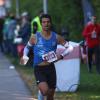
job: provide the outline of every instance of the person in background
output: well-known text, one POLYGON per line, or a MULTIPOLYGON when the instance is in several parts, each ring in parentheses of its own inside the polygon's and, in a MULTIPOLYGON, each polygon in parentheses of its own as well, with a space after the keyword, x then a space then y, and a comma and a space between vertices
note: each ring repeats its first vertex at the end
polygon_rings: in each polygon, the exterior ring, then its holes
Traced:
POLYGON ((56 72, 54 62, 60 60, 69 53, 72 52, 73 48, 68 42, 64 40, 61 36, 56 33, 52 31, 51 30, 52 21, 51 16, 47 14, 43 14, 41 17, 40 21, 42 26, 42 31, 40 32, 36 32, 36 34, 32 36, 31 37, 24 49, 23 56, 20 61, 21 64, 26 64, 26 60, 28 60, 25 58, 29 58, 27 56, 29 52, 30 47, 33 47, 34 58, 33 62, 34 60, 34 73, 36 80, 36 81, 38 88, 42 94, 46 99, 47 100, 54 100, 54 96, 56 85, 56 72), (59 44, 63 45, 66 49, 62 54, 56 54, 57 44, 59 44))
POLYGON ((16 17, 12 12, 10 15, 10 19, 8 25, 8 32, 7 37, 8 35, 8 41, 9 51, 11 51, 11 55, 15 57, 17 57, 17 51, 16 44, 14 44, 14 40, 15 34, 14 32, 16 28, 17 23, 16 18, 16 17))
POLYGON ((28 15, 29 17, 28 12, 23 12, 21 16, 21 23, 19 33, 19 37, 21 37, 23 41, 23 44, 26 45, 31 35, 31 27, 28 17, 28 15))
POLYGON ((7 13, 7 14, 4 18, 3 33, 3 41, 4 49, 4 53, 8 54, 10 50, 9 48, 8 41, 8 35, 9 29, 10 17, 10 13, 7 13))
POLYGON ((35 34, 37 32, 41 32, 42 31, 42 27, 40 21, 40 17, 42 16, 43 12, 44 11, 40 11, 38 15, 36 17, 32 19, 31 24, 31 34, 35 34))
POLYGON ((95 61, 97 73, 100 74, 100 24, 96 23, 96 17, 95 16, 91 16, 91 22, 85 26, 85 27, 82 33, 84 38, 85 38, 86 43, 87 47, 88 61, 88 69, 90 73, 92 72, 92 68, 93 58, 93 53, 95 56, 95 61))
POLYGON ((87 45, 86 47, 86 41, 84 40, 80 42, 80 46, 81 54, 81 59, 82 63, 87 64, 87 47, 86 49, 87 45))
POLYGON ((0 18, 0 48, 1 52, 4 52, 3 41, 3 32, 4 20, 3 18, 0 18))
MULTIPOLYGON (((21 58, 23 54, 23 50, 29 39, 31 35, 31 25, 29 20, 29 16, 28 12, 24 11, 21 15, 20 20, 19 18, 19 23, 18 23, 16 28, 15 33, 17 36, 16 38, 17 38, 21 41, 18 43, 17 44, 17 49, 19 58, 20 56, 21 58)), ((15 39, 15 40, 16 40, 16 39, 15 39)))

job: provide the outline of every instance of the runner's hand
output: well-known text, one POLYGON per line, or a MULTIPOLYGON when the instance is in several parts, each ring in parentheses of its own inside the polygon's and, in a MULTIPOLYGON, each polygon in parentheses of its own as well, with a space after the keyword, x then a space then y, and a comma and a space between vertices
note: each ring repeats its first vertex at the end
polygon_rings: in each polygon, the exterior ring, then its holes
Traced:
POLYGON ((63 56, 61 55, 57 55, 57 60, 59 60, 63 59, 63 56))
POLYGON ((21 65, 24 65, 24 61, 23 57, 21 57, 20 62, 21 65))
POLYGON ((20 61, 20 64, 25 65, 26 65, 29 59, 29 57, 27 56, 23 56, 20 61))

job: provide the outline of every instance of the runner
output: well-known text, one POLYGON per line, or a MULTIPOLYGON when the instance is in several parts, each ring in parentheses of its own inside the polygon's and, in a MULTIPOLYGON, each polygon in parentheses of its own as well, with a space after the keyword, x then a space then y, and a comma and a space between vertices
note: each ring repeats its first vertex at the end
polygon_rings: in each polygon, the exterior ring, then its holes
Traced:
POLYGON ((56 34, 55 32, 51 31, 51 27, 52 23, 51 16, 47 14, 43 14, 41 17, 40 22, 41 20, 42 28, 42 32, 37 32, 35 35, 31 36, 31 37, 24 49, 23 56, 20 61, 22 65, 23 63, 24 65, 25 61, 24 57, 28 57, 27 56, 29 52, 29 48, 32 47, 33 47, 34 57, 34 72, 38 88, 41 92, 44 97, 45 95, 46 100, 54 100, 54 96, 56 85, 56 72, 54 64, 54 62, 59 60, 64 59, 62 58, 73 50, 73 47, 72 46, 68 44, 68 42, 64 40, 61 36, 56 34), (56 54, 57 45, 58 43, 64 46, 67 49, 61 54, 56 54))

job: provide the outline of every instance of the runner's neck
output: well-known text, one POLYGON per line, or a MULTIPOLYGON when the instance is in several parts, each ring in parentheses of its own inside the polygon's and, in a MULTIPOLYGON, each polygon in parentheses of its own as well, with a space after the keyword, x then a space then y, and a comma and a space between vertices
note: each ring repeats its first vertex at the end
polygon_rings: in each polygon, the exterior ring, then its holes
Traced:
POLYGON ((48 31, 42 31, 41 35, 44 37, 42 38, 49 39, 51 38, 51 32, 50 31, 46 32, 48 31))

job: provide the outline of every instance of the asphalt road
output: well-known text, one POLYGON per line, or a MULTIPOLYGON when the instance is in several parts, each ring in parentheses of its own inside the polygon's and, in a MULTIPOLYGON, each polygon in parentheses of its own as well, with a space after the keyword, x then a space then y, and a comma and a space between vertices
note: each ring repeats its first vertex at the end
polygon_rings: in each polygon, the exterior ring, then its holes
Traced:
POLYGON ((14 67, 6 57, 0 52, 0 100, 36 100, 38 99, 33 98, 30 91, 27 86, 26 86, 24 82, 21 78, 17 71, 16 71, 14 67))

